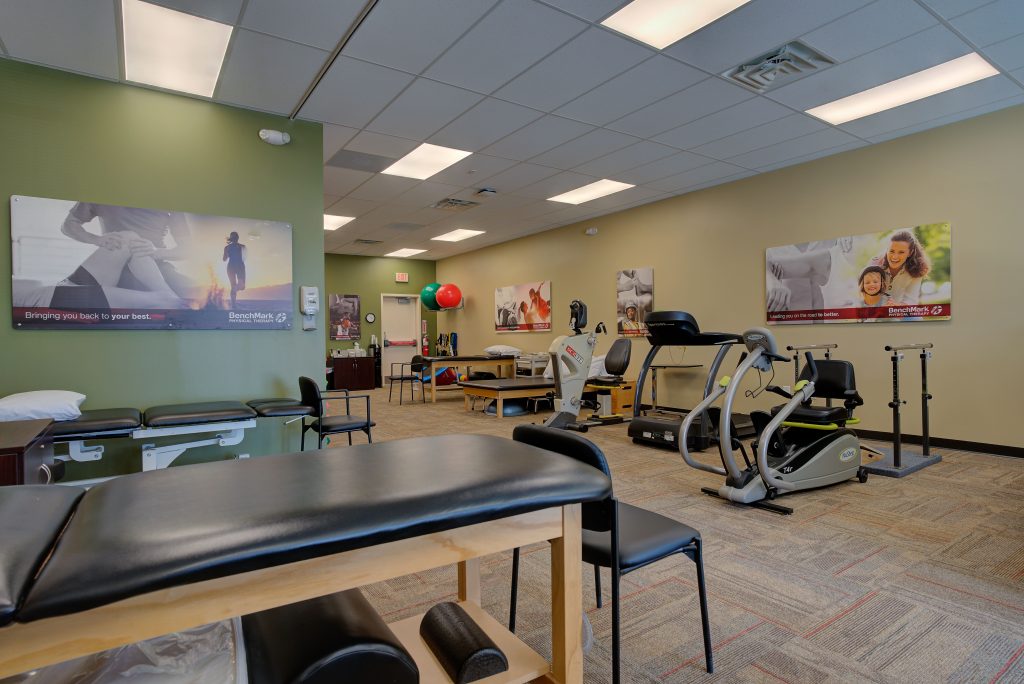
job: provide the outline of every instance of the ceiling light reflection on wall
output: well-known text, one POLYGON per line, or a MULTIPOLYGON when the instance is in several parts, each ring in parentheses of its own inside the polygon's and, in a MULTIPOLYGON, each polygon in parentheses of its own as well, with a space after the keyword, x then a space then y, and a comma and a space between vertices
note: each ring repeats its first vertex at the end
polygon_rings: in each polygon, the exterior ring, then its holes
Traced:
POLYGON ((456 242, 461 241, 484 233, 485 231, 466 229, 457 229, 447 233, 433 238, 431 239, 437 241, 456 242))
POLYGON ((382 171, 384 174, 400 176, 423 180, 432 176, 468 156, 472 153, 470 152, 424 143, 404 157, 382 171))
POLYGON ((217 83, 233 28, 228 25, 136 0, 122 0, 122 21, 125 73, 126 80, 206 97, 212 97, 217 83))
POLYGON ((807 110, 807 113, 834 125, 838 125, 919 100, 996 75, 998 71, 977 53, 971 53, 964 56, 841 99, 807 110))
POLYGON ((331 231, 336 230, 355 219, 355 217, 352 217, 333 215, 324 214, 324 231, 331 231))
POLYGON ((580 204, 624 190, 634 187, 633 185, 606 179, 601 180, 548 199, 550 201, 566 203, 576 205, 580 204))
POLYGON ((601 23, 610 28, 659 49, 663 49, 700 29, 748 2, 750 0, 690 0, 683 2, 679 0, 634 0, 601 23))
POLYGON ((423 249, 419 249, 403 248, 390 253, 383 255, 386 257, 402 257, 400 258, 410 257, 428 251, 423 249))

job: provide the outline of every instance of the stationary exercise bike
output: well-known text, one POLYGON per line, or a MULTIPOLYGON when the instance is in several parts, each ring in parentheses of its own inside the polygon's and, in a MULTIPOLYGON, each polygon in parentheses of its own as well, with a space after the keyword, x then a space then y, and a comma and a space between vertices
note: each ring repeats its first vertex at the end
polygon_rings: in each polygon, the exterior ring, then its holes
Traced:
POLYGON ((755 506, 783 514, 791 514, 794 509, 771 502, 778 495, 840 483, 855 477, 865 483, 868 473, 861 465, 861 447, 855 433, 846 426, 857 422, 851 412, 864 403, 856 390, 852 363, 847 361, 815 360, 809 351, 806 355, 807 363, 791 393, 770 384, 765 389, 789 399, 787 403, 773 408, 770 414, 763 411, 751 412, 751 418, 758 436, 755 443, 756 463, 751 463, 743 446, 736 438, 731 418, 734 400, 744 377, 751 369, 769 373, 774 361, 789 362, 788 358, 779 354, 774 335, 764 328, 752 328, 741 335, 747 351, 732 377, 723 377, 714 391, 687 416, 681 428, 680 453, 687 464, 697 469, 726 476, 726 483, 718 489, 702 488, 705 493, 738 503, 755 506), (691 456, 685 438, 695 419, 725 395, 719 415, 719 448, 723 467, 700 463, 691 456), (812 397, 843 400, 844 406, 811 406, 812 397), (737 451, 741 454, 746 467, 741 470, 735 458, 737 451))
POLYGON ((570 305, 570 327, 574 334, 558 336, 549 347, 549 352, 555 387, 553 400, 555 412, 543 425, 548 427, 586 431, 587 426, 576 422, 583 405, 582 395, 587 382, 594 349, 597 344, 597 332, 607 332, 604 323, 599 323, 591 334, 583 331, 587 324, 587 306, 580 300, 573 300, 570 305))

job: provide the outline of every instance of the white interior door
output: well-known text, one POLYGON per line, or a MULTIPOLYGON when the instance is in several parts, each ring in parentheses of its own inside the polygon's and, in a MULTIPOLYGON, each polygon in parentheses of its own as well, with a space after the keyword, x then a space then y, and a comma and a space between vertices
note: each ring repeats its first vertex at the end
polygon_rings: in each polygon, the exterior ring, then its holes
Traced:
MULTIPOLYGON (((388 343, 382 350, 382 371, 385 376, 391 374, 391 363, 410 362, 412 357, 419 352, 421 339, 420 328, 420 307, 418 297, 407 295, 395 295, 383 294, 381 305, 381 330, 388 343)), ((397 365, 394 371, 399 372, 397 365)))

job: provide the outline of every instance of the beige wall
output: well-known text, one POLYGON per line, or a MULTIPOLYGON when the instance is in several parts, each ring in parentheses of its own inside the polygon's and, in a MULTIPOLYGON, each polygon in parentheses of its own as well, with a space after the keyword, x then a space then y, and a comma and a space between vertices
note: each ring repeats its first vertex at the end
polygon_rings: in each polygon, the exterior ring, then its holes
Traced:
MULTIPOLYGON (((935 357, 929 366, 933 436, 1020 446, 1019 417, 1024 380, 1022 281, 1024 185, 1024 107, 1017 107, 953 125, 535 235, 437 262, 438 281, 457 283, 467 295, 465 310, 439 314, 438 329, 459 331, 461 352, 471 353, 498 342, 542 352, 567 326, 569 300, 581 297, 589 306, 591 325, 603 319, 614 329, 616 270, 651 265, 655 270, 655 310, 689 310, 705 330, 737 331, 764 324, 765 247, 947 221, 953 225, 953 321, 937 322, 773 326, 780 345, 837 342, 839 356, 855 363, 860 391, 867 404, 860 413, 865 429, 890 430, 891 367, 883 345, 925 341, 935 342, 935 357), (498 334, 493 331, 493 288, 551 278, 555 329, 551 334, 498 334), (589 225, 600 228, 596 238, 582 235, 589 225)), ((902 368, 905 432, 920 433, 918 358, 912 355, 902 368)), ((700 376, 680 373, 665 384, 673 387, 663 403, 691 407, 698 399, 700 376)), ((685 361, 710 363, 711 350, 695 347, 686 351, 685 361)), ((635 376, 649 344, 635 340, 631 373, 635 376)), ((777 364, 778 376, 791 382, 791 364, 777 364)), ((601 338, 597 354, 606 351, 614 337, 601 338)), ((725 366, 731 368, 739 357, 734 350, 725 366)), ((684 358, 678 349, 671 360, 684 358)), ((740 410, 753 405, 745 399, 740 410)))

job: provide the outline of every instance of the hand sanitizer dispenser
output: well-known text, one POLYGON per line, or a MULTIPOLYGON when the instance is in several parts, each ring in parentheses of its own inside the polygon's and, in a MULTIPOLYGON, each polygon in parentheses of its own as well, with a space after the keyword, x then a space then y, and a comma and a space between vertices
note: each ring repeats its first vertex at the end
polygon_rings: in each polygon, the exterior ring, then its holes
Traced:
POLYGON ((300 311, 303 315, 302 330, 316 330, 316 315, 319 311, 319 292, 317 287, 309 286, 300 286, 300 311))

